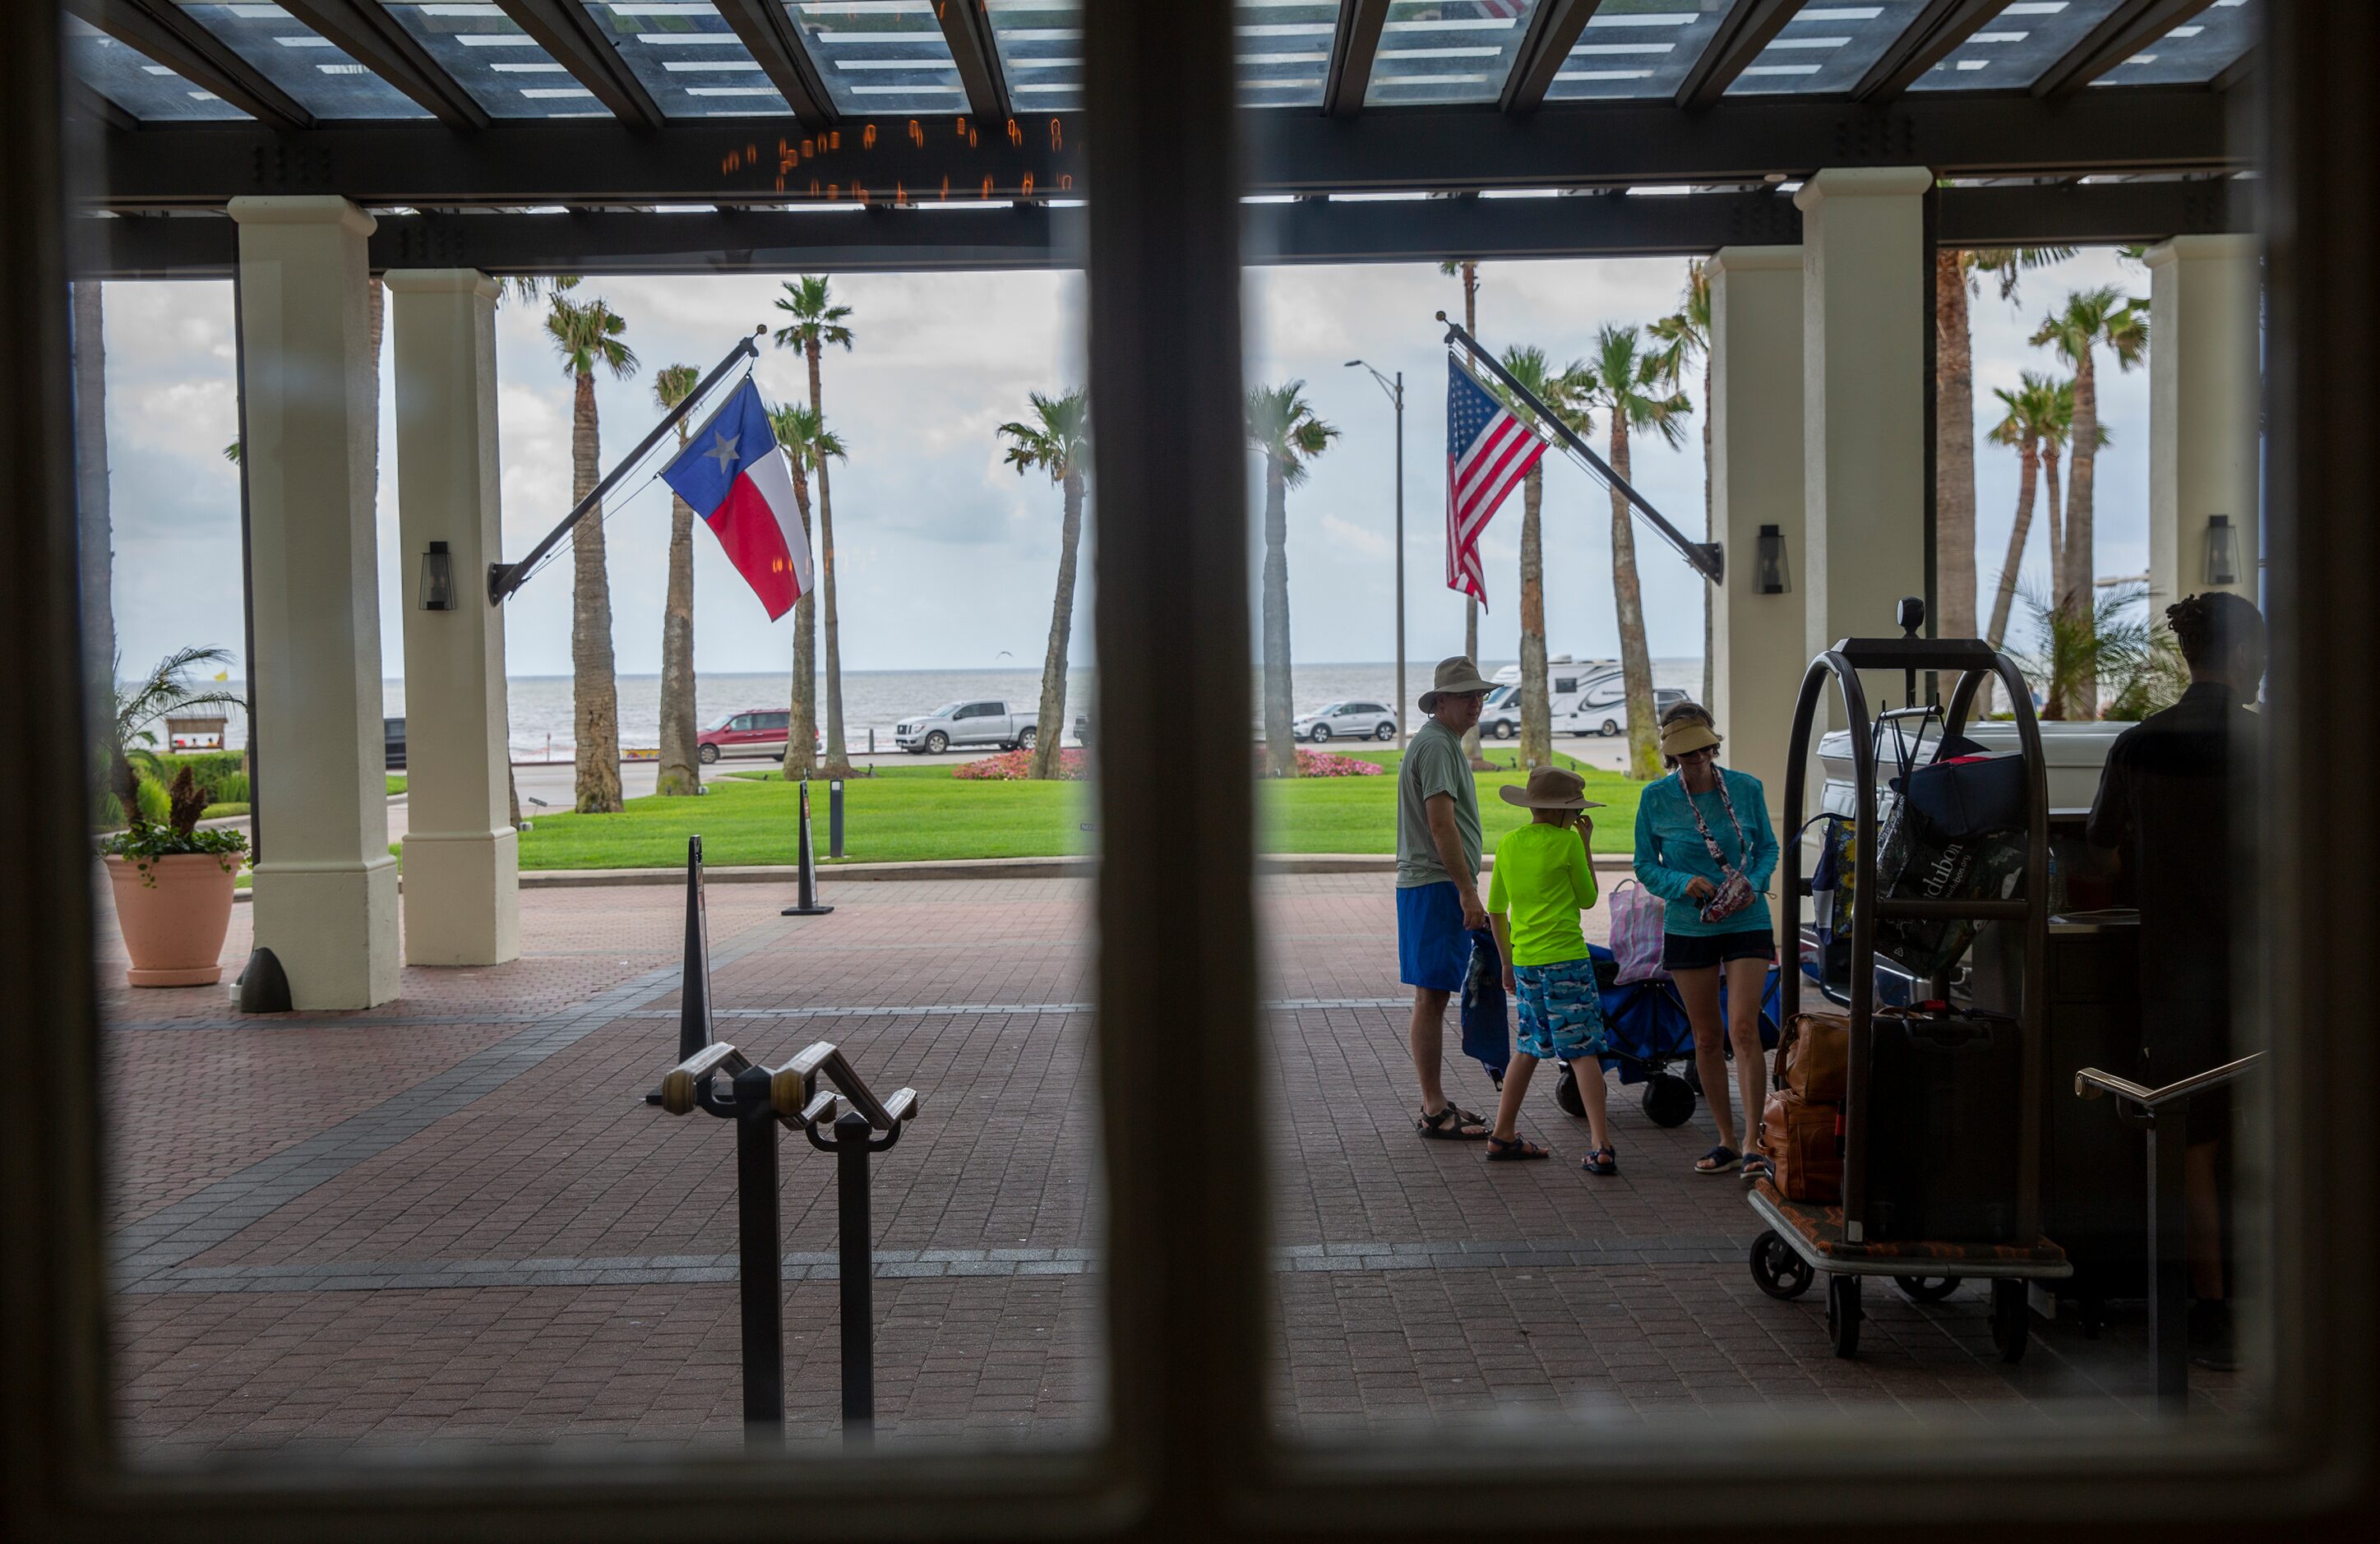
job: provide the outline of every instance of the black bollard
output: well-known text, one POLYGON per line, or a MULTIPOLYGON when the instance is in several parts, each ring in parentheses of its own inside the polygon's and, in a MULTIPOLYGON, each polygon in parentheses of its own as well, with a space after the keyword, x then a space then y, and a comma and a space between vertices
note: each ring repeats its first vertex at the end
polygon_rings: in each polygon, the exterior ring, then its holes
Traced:
POLYGON ((804 777, 800 784, 799 799, 797 864, 797 895, 795 905, 780 912, 782 916, 817 916, 831 913, 834 907, 818 902, 809 801, 809 780, 804 777))
POLYGON ((838 778, 829 781, 830 808, 829 816, 830 834, 830 857, 838 860, 844 858, 844 782, 838 778))
POLYGON ((872 1306, 872 1236, 869 1214, 868 1158, 872 1130, 867 1116, 848 1111, 835 1122, 833 1129, 837 1154, 842 1403, 844 1437, 848 1445, 865 1445, 871 1440, 873 1414, 872 1306))
POLYGON ((688 837, 686 917, 681 990, 681 1016, 678 1059, 682 1062, 702 1050, 713 1039, 709 992, 707 920, 703 887, 702 838, 698 834, 688 837))
POLYGON ((776 1114, 771 1102, 771 1074, 765 1067, 748 1066, 735 1076, 733 1088, 737 1133, 737 1173, 743 1407, 747 1445, 775 1448, 782 1445, 783 1418, 783 1300, 776 1114))

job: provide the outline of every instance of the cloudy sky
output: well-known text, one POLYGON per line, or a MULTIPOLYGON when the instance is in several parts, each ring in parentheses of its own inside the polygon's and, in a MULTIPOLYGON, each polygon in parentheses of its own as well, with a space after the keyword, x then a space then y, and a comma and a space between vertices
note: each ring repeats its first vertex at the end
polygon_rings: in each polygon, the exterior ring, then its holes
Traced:
MULTIPOLYGON (((1055 488, 1003 467, 996 426, 1025 412, 1027 392, 1066 390, 1083 379, 1080 276, 1039 273, 837 277, 857 346, 826 361, 827 416, 851 450, 833 476, 844 663, 848 669, 964 668, 1038 660, 1047 635, 1060 504, 1055 488)), ((1310 663, 1388 660, 1393 653, 1393 417, 1369 375, 1342 366, 1357 355, 1407 380, 1405 527, 1410 655, 1425 661, 1461 648, 1462 602, 1440 584, 1445 368, 1433 311, 1459 314, 1459 285, 1425 264, 1251 270, 1246 284, 1249 379, 1304 378, 1314 407, 1342 434, 1290 500, 1290 566, 1296 658, 1310 663)), ((237 432, 228 283, 109 284, 105 296, 116 614, 128 669, 187 643, 240 644, 237 475, 220 452, 237 432)), ((777 279, 755 276, 608 279, 589 284, 625 317, 640 371, 598 386, 608 466, 658 417, 650 379, 666 363, 707 366, 771 311, 777 279)), ((1492 346, 1536 342, 1560 361, 1586 353, 1600 324, 1646 322, 1675 306, 1683 261, 1500 262, 1483 270, 1479 331, 1492 346)), ((498 338, 504 529, 508 551, 523 552, 569 507, 569 389, 531 305, 501 308, 498 338)), ((1614 653, 1607 495, 1578 468, 1549 454, 1546 500, 1549 647, 1583 655, 1614 653)), ((2024 341, 2035 320, 2070 288, 2112 282, 2145 295, 2147 275, 2100 250, 2026 277, 2019 308, 1987 291, 1973 308, 1979 430, 1999 416, 1987 388, 2055 365, 2024 341)), ((2102 365, 2102 410, 2115 439, 2100 461, 2097 570, 2107 575, 2145 568, 2147 373, 2116 374, 2102 365)), ((668 502, 658 482, 614 506, 609 523, 615 645, 622 673, 658 671, 668 502)), ((790 622, 771 626, 710 541, 697 535, 697 659, 703 671, 774 671, 787 660, 790 622)), ((568 562, 553 565, 506 604, 510 669, 521 675, 568 672, 568 562)), ((1697 652, 1696 579, 1642 527, 1637 542, 1654 654, 1697 652)), ((1698 423, 1677 452, 1640 443, 1634 480, 1681 529, 1699 530, 1703 491, 1698 423)), ((396 551, 395 455, 383 449, 380 496, 384 674, 402 675, 400 624, 419 558, 396 551)), ((1484 541, 1492 611, 1481 625, 1484 657, 1515 655, 1518 495, 1484 541)), ((2016 493, 2015 454, 1986 445, 1977 455, 1982 584, 1995 582, 2016 493)), ((758 375, 772 399, 807 393, 796 355, 765 351, 758 375)), ((1076 662, 1088 663, 1088 583, 1075 632, 1076 662)), ((382 446, 393 446, 392 385, 383 378, 382 446)), ((2031 575, 2046 575, 2045 539, 2036 521, 2031 575)))

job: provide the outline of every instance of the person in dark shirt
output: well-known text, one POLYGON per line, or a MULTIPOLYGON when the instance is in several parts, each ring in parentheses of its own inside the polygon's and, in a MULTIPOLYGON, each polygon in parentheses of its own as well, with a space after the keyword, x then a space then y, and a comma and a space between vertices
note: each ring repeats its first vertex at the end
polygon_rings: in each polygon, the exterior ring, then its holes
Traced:
MULTIPOLYGON (((2148 1083, 2163 1085, 2232 1061, 2233 958, 2241 931, 2253 926, 2247 901, 2253 866, 2243 849, 2252 831, 2258 720, 2244 705, 2257 697, 2267 658, 2265 622, 2252 603, 2233 593, 2189 596, 2166 611, 2192 681, 2178 703, 2128 730, 2112 745, 2086 831, 2091 843, 2119 853, 2124 886, 2140 909, 2141 1009, 2148 1083)), ((2232 1114, 2228 1088, 2194 1096, 2187 1114, 2184 1187, 2192 1305, 2190 1324, 2192 1358, 2204 1365, 2228 1368, 2232 1362, 2218 1164, 2232 1114)))

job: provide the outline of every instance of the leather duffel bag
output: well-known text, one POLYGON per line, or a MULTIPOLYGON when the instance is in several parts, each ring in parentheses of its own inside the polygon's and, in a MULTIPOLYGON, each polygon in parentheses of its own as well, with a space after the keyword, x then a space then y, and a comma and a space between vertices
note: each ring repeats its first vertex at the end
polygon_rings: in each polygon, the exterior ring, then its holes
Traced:
POLYGON ((1761 1145, 1773 1165, 1775 1187, 1790 1200, 1829 1205, 1840 1199, 1843 1161, 1839 1146, 1837 1107, 1807 1101, 1782 1088, 1769 1094, 1763 1114, 1761 1145))
POLYGON ((1838 1013, 1808 1013, 1794 1015, 1781 1038, 1778 1053, 1779 1085, 1809 1103, 1838 1104, 1845 1098, 1849 1052, 1849 1017, 1838 1013))

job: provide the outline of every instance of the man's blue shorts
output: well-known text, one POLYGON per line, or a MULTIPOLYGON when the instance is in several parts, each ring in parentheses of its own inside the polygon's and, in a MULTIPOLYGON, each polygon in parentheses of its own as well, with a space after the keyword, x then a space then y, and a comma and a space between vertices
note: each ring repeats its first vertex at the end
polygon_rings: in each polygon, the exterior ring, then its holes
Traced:
POLYGON ((1459 887, 1451 881, 1396 889, 1401 981, 1409 986, 1452 992, 1462 991, 1471 949, 1471 938, 1464 927, 1459 887))

